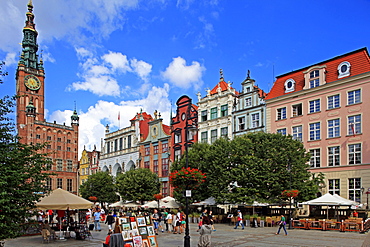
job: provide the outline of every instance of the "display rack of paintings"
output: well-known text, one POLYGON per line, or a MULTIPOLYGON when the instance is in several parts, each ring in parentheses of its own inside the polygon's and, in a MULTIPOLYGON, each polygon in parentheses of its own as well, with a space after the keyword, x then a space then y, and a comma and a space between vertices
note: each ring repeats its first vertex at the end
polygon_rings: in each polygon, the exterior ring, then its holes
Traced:
POLYGON ((140 247, 158 247, 156 236, 154 231, 154 227, 150 218, 150 216, 139 216, 135 217, 117 217, 116 222, 115 233, 121 233, 124 242, 124 246, 140 247))

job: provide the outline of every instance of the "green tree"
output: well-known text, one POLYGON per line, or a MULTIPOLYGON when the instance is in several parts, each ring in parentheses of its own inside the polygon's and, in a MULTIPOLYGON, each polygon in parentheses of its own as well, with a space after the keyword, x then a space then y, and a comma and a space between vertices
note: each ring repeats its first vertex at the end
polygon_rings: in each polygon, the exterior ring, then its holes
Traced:
MULTIPOLYGON (((0 240, 18 236, 20 233, 21 224, 34 214, 30 209, 35 208, 35 203, 48 191, 45 186, 45 182, 48 178, 50 174, 46 173, 46 165, 50 163, 47 154, 41 153, 46 145, 40 144, 27 145, 19 142, 19 138, 15 135, 14 120, 9 117, 15 104, 15 98, 6 96, 0 99, 0 185, 0 240)), ((0 76, 6 75, 2 71, 2 65, 5 63, 0 63, 0 76)))
POLYGON ((116 185, 117 189, 123 200, 135 201, 139 201, 141 202, 153 200, 153 195, 160 192, 160 184, 158 175, 145 168, 139 168, 139 169, 127 171, 127 172, 123 174, 119 174, 116 179, 116 185))
POLYGON ((90 175, 88 178, 80 187, 80 192, 82 197, 88 200, 90 196, 94 196, 97 197, 97 201, 103 203, 110 203, 115 202, 119 200, 119 196, 116 193, 116 189, 114 183, 113 177, 107 172, 101 172, 103 171, 90 175))
MULTIPOLYGON (((292 137, 279 134, 274 134, 259 132, 236 137, 231 141, 221 138, 211 144, 197 143, 192 146, 188 153, 188 163, 189 167, 197 168, 206 173, 207 178, 206 182, 199 188, 192 192, 193 200, 198 201, 213 196, 218 203, 240 203, 242 202, 251 203, 255 201, 272 203, 281 201, 281 194, 283 190, 292 188, 301 191, 297 199, 301 201, 314 198, 319 189, 319 185, 323 183, 323 174, 315 177, 308 171, 309 166, 308 163, 310 156, 306 151, 302 143, 292 139, 292 137)), ((173 164, 171 171, 180 169, 185 166, 186 157, 184 155, 181 160, 173 164)), ((182 193, 178 193, 174 196, 181 201, 183 201, 182 193)))

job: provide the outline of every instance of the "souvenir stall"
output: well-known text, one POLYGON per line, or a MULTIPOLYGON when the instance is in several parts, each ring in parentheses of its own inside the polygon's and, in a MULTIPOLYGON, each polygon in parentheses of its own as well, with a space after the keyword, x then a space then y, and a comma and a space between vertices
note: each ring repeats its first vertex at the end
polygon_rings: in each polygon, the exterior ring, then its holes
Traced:
POLYGON ((139 216, 121 217, 117 217, 114 231, 115 233, 111 235, 110 242, 110 247, 119 247, 123 246, 130 247, 140 246, 147 247, 158 247, 157 241, 154 229, 153 223, 149 214, 144 216, 139 216))

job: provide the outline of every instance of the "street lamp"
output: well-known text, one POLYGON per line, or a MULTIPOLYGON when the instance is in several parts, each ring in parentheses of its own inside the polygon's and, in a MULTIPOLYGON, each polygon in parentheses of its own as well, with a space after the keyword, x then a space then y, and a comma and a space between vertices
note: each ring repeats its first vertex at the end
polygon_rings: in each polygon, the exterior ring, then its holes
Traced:
MULTIPOLYGON (((185 168, 189 168, 188 153, 188 146, 194 142, 189 142, 189 134, 191 133, 193 138, 196 131, 195 123, 196 125, 197 121, 197 113, 196 111, 192 111, 192 101, 189 99, 186 112, 185 119, 185 155, 186 159, 185 168), (192 124, 189 124, 189 120, 190 122, 192 124)), ((186 184, 185 193, 186 204, 185 205, 186 224, 184 242, 184 247, 190 247, 189 222, 189 217, 188 219, 189 211, 189 199, 191 196, 191 191, 188 184, 186 184)))

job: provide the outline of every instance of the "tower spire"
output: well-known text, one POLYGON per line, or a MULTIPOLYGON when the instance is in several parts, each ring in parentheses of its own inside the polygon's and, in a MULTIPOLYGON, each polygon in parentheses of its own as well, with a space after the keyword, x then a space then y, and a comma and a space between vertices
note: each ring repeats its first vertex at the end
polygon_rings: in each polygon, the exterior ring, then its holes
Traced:
POLYGON ((28 12, 26 13, 26 17, 25 26, 23 29, 23 35, 22 46, 23 48, 22 52, 24 55, 24 59, 23 59, 21 64, 22 64, 26 67, 36 69, 44 69, 40 65, 38 61, 38 57, 37 53, 38 49, 37 40, 37 36, 38 34, 36 30, 34 20, 33 7, 32 0, 28 1, 28 12))

